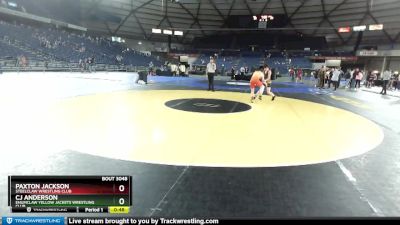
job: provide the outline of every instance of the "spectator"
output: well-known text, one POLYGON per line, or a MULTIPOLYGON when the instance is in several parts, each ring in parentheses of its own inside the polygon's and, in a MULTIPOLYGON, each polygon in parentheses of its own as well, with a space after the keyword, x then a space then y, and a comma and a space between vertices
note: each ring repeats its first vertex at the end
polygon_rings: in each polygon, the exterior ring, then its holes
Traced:
POLYGON ((293 67, 289 69, 289 73, 292 80, 293 82, 295 79, 295 71, 293 67))
POLYGON ((181 76, 185 76, 186 74, 186 66, 184 64, 180 64, 179 68, 180 74, 181 76))
POLYGON ((392 71, 391 73, 391 77, 388 84, 389 90, 392 90, 390 91, 394 90, 395 86, 395 75, 392 71))
POLYGON ((353 84, 353 81, 355 81, 356 75, 358 72, 358 68, 354 70, 353 69, 350 73, 351 77, 349 84, 349 89, 351 89, 353 84))
POLYGON ((20 59, 21 65, 24 67, 22 68, 26 68, 28 64, 28 60, 27 60, 26 56, 22 55, 21 57, 21 61, 20 59))
POLYGON ((152 61, 150 61, 149 66, 149 75, 154 75, 154 67, 153 69, 154 65, 152 61))
POLYGON ((382 75, 382 81, 383 79, 382 88, 382 92, 381 90, 380 94, 384 95, 388 94, 386 93, 387 91, 387 86, 389 81, 391 77, 391 74, 389 70, 385 70, 382 75))
POLYGON ((82 59, 79 59, 79 64, 78 64, 81 71, 82 73, 84 69, 84 64, 82 59))
POLYGON ((297 82, 302 80, 303 72, 301 68, 298 68, 297 73, 296 80, 296 84, 297 82))
POLYGON ((356 81, 355 88, 356 90, 360 88, 361 80, 363 79, 363 75, 364 76, 362 71, 360 70, 359 70, 355 77, 356 81))
POLYGON ((232 65, 231 72, 231 79, 232 81, 235 77, 235 70, 233 66, 232 65))
POLYGON ((324 65, 323 68, 322 66, 318 72, 319 83, 319 87, 320 89, 324 88, 324 83, 325 83, 324 79, 325 79, 326 68, 324 65))
MULTIPOLYGON (((330 68, 326 68, 326 70, 324 76, 325 84, 330 84, 330 79, 331 69, 330 68)), ((330 88, 330 85, 327 87, 330 88)))
POLYGON ((90 61, 91 68, 91 72, 96 72, 95 56, 93 55, 91 58, 91 63, 90 61))
POLYGON ((376 79, 376 74, 374 72, 370 72, 367 77, 366 80, 366 86, 367 88, 371 88, 375 79, 376 79))
POLYGON ((171 72, 173 76, 177 76, 178 72, 178 70, 177 72, 178 68, 177 65, 173 64, 171 64, 170 68, 171 66, 171 72))
POLYGON ((240 74, 243 78, 245 74, 245 68, 242 66, 240 69, 240 74))
POLYGON ((340 75, 341 73, 339 69, 335 68, 332 73, 331 82, 332 82, 334 87, 334 91, 336 91, 336 90, 339 86, 340 75))
POLYGON ((318 87, 319 81, 318 76, 318 72, 316 71, 312 71, 311 74, 312 79, 313 77, 314 83, 314 87, 318 87))
POLYGON ((330 69, 329 70, 327 77, 328 75, 328 88, 330 88, 332 83, 332 78, 334 69, 332 68, 330 69))

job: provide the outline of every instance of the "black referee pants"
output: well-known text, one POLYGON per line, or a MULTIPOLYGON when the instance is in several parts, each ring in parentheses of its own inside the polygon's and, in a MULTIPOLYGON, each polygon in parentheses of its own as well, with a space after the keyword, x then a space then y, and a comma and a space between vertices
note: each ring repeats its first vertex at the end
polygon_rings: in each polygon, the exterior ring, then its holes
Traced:
POLYGON ((214 91, 214 74, 216 73, 209 73, 207 74, 208 76, 208 86, 209 84, 208 90, 210 90, 214 91))

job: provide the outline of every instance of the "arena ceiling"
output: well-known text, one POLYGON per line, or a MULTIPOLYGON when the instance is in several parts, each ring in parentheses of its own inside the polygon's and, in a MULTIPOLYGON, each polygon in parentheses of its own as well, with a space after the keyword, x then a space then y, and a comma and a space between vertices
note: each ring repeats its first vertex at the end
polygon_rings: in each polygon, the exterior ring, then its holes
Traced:
POLYGON ((306 35, 319 36, 325 36, 328 42, 335 45, 354 44, 358 36, 356 32, 346 33, 339 33, 337 27, 370 24, 384 24, 384 30, 363 32, 363 44, 390 43, 399 42, 400 37, 400 0, 395 0, 81 0, 81 4, 83 23, 89 29, 106 33, 117 36, 153 40, 165 40, 165 35, 152 34, 152 28, 173 28, 184 30, 184 36, 173 37, 173 42, 190 43, 194 37, 210 35, 224 32, 227 27, 227 18, 231 15, 283 14, 289 18, 284 27, 284 32, 299 32, 306 35), (93 16, 103 19, 93 20, 93 16))

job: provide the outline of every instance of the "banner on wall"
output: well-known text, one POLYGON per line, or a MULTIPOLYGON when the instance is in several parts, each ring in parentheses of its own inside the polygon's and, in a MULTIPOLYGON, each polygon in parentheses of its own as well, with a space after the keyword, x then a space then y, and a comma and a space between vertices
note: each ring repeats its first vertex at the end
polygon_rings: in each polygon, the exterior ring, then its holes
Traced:
POLYGON ((378 56, 378 51, 364 50, 363 50, 359 52, 359 56, 378 56))
POLYGON ((329 67, 340 67, 341 65, 341 60, 326 60, 325 63, 326 66, 329 67))
POLYGON ((335 57, 319 56, 312 56, 310 57, 309 58, 309 59, 314 60, 333 60, 350 61, 357 61, 358 59, 359 58, 354 56, 344 57, 335 57))

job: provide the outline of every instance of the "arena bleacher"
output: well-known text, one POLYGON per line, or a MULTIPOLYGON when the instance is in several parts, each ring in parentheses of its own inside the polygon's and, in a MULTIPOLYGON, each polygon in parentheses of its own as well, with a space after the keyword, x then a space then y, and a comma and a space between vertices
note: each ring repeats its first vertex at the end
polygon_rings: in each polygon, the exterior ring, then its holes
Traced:
POLYGON ((78 34, 50 27, 33 27, 29 25, 21 24, 14 24, 2 21, 0 24, 0 45, 2 49, 0 53, 0 59, 16 60, 22 56, 26 57, 29 62, 38 62, 42 63, 46 61, 63 63, 67 63, 73 65, 77 65, 80 61, 89 58, 95 58, 96 64, 113 65, 148 66, 151 61, 156 67, 162 64, 161 60, 151 56, 146 55, 133 49, 127 47, 122 43, 113 42, 107 38, 101 37, 94 37, 84 34, 78 34))

